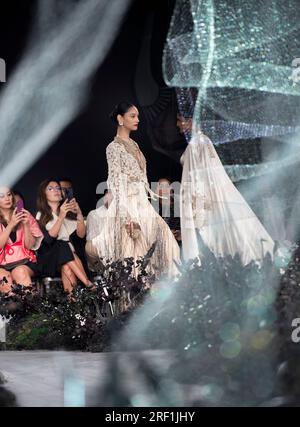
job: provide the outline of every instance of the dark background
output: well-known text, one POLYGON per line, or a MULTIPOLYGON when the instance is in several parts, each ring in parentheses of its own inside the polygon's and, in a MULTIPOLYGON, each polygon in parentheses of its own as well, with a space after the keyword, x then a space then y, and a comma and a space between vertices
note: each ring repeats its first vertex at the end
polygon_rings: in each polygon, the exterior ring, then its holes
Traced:
MULTIPOLYGON (((96 72, 90 85, 88 102, 83 107, 80 115, 76 117, 72 123, 68 125, 48 150, 22 178, 15 184, 15 188, 24 195, 27 207, 30 211, 35 211, 36 190, 40 182, 48 177, 70 177, 73 181, 75 192, 85 215, 95 207, 97 201, 101 195, 96 195, 96 184, 107 180, 107 169, 105 151, 107 144, 112 141, 116 131, 108 116, 114 105, 122 100, 128 100, 140 107, 138 100, 142 98, 149 101, 149 105, 154 101, 149 98, 149 81, 145 78, 144 86, 139 83, 139 99, 136 94, 137 80, 141 83, 141 79, 137 75, 137 64, 150 59, 149 73, 160 88, 164 86, 162 77, 161 62, 164 43, 175 0, 138 0, 132 2, 128 12, 122 23, 119 33, 106 59, 96 72), (147 52, 141 52, 145 38, 149 41, 147 52)), ((22 0, 10 2, 6 7, 1 6, 0 27, 0 57, 6 61, 7 84, 9 84, 9 76, 22 54, 26 41, 36 3, 35 1, 22 0)), ((140 108, 140 127, 133 137, 139 144, 146 157, 149 181, 157 181, 159 177, 168 176, 173 180, 180 180, 181 168, 177 162, 153 148, 146 129, 144 110, 140 108)))

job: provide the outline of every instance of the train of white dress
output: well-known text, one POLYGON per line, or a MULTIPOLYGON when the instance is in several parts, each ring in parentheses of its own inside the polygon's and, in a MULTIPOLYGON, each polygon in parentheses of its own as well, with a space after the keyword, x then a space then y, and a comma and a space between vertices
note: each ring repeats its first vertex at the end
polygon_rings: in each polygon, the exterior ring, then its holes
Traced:
POLYGON ((229 178, 211 141, 203 132, 199 131, 193 135, 181 159, 183 165, 180 204, 182 247, 182 254, 185 261, 199 256, 200 262, 203 255, 199 246, 197 233, 199 233, 205 245, 218 257, 232 256, 239 255, 244 266, 253 260, 260 262, 268 252, 273 257, 274 242, 255 214, 229 178))

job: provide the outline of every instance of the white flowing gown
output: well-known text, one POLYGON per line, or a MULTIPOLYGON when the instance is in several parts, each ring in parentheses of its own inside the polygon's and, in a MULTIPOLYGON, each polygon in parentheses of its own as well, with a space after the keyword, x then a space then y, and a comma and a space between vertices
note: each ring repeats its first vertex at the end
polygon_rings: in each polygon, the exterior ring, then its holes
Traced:
POLYGON ((233 256, 237 254, 241 257, 242 263, 246 265, 252 260, 261 261, 268 251, 273 256, 274 242, 257 217, 229 178, 210 139, 199 130, 192 138, 182 157, 183 169, 181 187, 181 199, 180 203, 182 244, 183 258, 186 260, 200 256, 200 262, 202 254, 197 241, 197 229, 207 247, 217 256, 223 257, 227 255, 233 256))

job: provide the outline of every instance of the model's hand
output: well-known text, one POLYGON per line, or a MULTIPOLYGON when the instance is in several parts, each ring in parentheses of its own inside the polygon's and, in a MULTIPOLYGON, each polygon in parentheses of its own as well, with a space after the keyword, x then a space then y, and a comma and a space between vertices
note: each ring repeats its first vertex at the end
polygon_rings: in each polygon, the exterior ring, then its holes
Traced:
POLYGON ((125 228, 127 232, 130 237, 132 236, 132 222, 130 222, 126 224, 125 227, 125 228))
POLYGON ((134 237, 136 233, 135 232, 136 230, 140 230, 141 229, 138 223, 131 221, 127 223, 125 227, 126 227, 126 230, 130 237, 132 238, 134 237))

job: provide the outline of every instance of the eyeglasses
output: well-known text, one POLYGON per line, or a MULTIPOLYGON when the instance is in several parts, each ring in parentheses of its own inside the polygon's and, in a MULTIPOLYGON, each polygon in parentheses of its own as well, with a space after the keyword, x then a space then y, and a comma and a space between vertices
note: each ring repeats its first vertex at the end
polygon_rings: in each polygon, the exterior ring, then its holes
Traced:
POLYGON ((48 192, 49 191, 53 191, 56 190, 57 191, 61 191, 61 187, 60 186, 56 186, 54 187, 51 186, 47 187, 48 192))
POLYGON ((12 195, 12 193, 6 193, 8 194, 0 193, 0 197, 1 199, 7 197, 11 197, 12 195))

